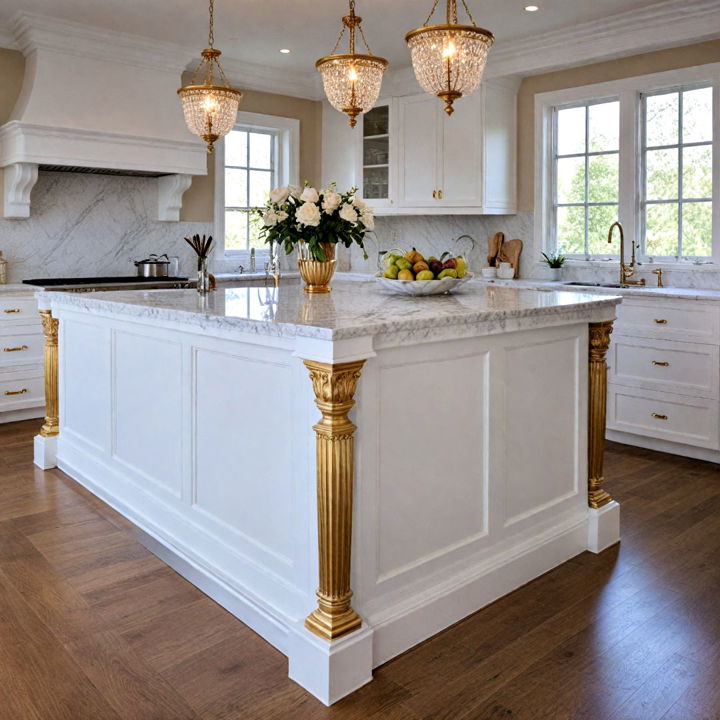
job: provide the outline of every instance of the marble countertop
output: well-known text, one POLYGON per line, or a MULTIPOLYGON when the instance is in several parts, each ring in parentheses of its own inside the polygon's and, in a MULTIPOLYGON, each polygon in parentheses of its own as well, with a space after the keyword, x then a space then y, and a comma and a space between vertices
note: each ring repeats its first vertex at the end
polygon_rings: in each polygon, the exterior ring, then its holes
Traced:
POLYGON ((9 295, 26 294, 31 294, 37 291, 37 288, 19 283, 11 283, 9 284, 4 284, 0 285, 0 295, 5 294, 9 295))
POLYGON ((56 306, 94 313, 106 312, 162 323, 185 323, 208 329, 216 328, 282 337, 301 336, 327 340, 339 340, 357 337, 414 332, 417 336, 431 337, 441 329, 451 332, 473 331, 482 325, 483 332, 502 332, 520 327, 508 327, 514 321, 522 320, 522 328, 542 327, 563 322, 587 322, 594 311, 612 315, 621 297, 488 286, 477 283, 467 283, 457 294, 422 298, 390 294, 373 279, 351 279, 336 276, 331 295, 313 295, 303 293, 299 280, 285 279, 279 288, 254 285, 222 287, 206 296, 200 296, 196 290, 155 290, 113 291, 91 294, 43 293, 43 301, 56 306))

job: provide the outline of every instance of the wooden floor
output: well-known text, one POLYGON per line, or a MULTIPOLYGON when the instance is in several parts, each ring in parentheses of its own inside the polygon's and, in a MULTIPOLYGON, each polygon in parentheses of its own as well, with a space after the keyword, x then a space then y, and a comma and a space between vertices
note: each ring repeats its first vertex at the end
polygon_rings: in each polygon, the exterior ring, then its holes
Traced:
POLYGON ((607 460, 608 489, 622 504, 623 542, 600 556, 583 554, 375 671, 375 681, 328 710, 287 678, 287 663, 283 656, 143 548, 130 524, 58 471, 41 472, 32 466, 32 437, 40 424, 33 421, 0 426, 0 719, 5 720, 211 720, 352 720, 470 720, 545 718, 555 720, 706 720, 720 718, 720 474, 714 465, 617 445, 609 446, 607 460))

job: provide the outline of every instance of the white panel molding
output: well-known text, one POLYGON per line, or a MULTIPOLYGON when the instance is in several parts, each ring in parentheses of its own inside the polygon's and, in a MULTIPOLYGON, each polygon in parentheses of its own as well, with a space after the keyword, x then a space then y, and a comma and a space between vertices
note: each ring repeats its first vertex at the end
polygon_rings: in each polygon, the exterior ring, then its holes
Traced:
POLYGON ((180 212, 182 205, 182 196, 189 188, 192 182, 192 175, 186 174, 174 174, 158 178, 158 221, 177 222, 180 220, 180 212))
MULTIPOLYGON (((304 72, 293 69, 290 73, 287 69, 250 63, 223 55, 222 62, 226 75, 234 87, 268 93, 279 94, 306 99, 319 100, 324 96, 319 73, 312 71, 304 72)), ((197 61, 193 61, 185 68, 193 72, 197 66, 197 61)))
POLYGON ((30 215, 30 198, 32 190, 38 180, 38 164, 23 162, 19 162, 8 165, 3 168, 3 218, 8 219, 27 219, 30 215))
POLYGON ((664 0, 644 8, 630 10, 545 33, 498 43, 489 56, 486 74, 491 78, 510 75, 531 75, 565 67, 578 66, 612 58, 638 54, 654 50, 699 42, 717 37, 720 24, 720 6, 716 0, 683 0, 682 4, 674 0, 664 0))

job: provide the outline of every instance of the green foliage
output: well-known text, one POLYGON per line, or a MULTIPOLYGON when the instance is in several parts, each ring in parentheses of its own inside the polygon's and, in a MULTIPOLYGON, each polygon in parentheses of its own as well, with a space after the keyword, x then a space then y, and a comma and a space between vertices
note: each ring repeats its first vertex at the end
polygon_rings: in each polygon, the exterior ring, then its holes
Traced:
POLYGON ((555 253, 548 255, 543 252, 542 255, 545 263, 551 268, 561 268, 564 264, 566 260, 564 256, 555 253))

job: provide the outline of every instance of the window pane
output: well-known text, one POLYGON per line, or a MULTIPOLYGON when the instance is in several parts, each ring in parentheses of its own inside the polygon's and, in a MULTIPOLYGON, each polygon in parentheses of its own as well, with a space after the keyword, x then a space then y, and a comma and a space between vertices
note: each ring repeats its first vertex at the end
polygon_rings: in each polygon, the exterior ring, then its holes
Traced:
POLYGON ((259 232, 262 227, 262 221, 260 217, 255 214, 252 214, 249 219, 249 247, 251 248, 262 249, 266 247, 265 243, 259 236, 259 232))
POLYGON ((683 203, 683 255, 709 257, 712 253, 712 202, 704 202, 700 203, 683 203))
POLYGON ((679 212, 677 204, 659 204, 646 206, 646 253, 651 256, 676 256, 678 252, 678 234, 679 212))
POLYGON ((247 171, 243 170, 230 169, 226 169, 225 174, 225 207, 247 207, 248 202, 247 193, 247 171))
POLYGON ((585 207, 561 207, 557 209, 557 251, 561 253, 572 254, 585 254, 584 236, 585 234, 585 207))
POLYGON ((646 158, 646 171, 647 175, 646 186, 646 199, 651 200, 677 199, 679 190, 678 183, 679 164, 677 148, 669 150, 662 150, 648 151, 646 158))
POLYGON ((589 159, 588 180, 588 186, 589 202, 618 202, 619 192, 619 154, 592 156, 589 159))
POLYGON ((269 171, 250 171, 250 207, 257 207, 263 205, 267 200, 271 189, 272 179, 272 173, 269 171))
POLYGON ((702 146, 687 147, 683 149, 683 198, 712 198, 712 146, 702 146))
POLYGON ((593 105, 589 106, 589 152, 599 152, 619 150, 619 101, 593 105))
POLYGON ((713 93, 712 88, 703 88, 695 90, 687 91, 683 94, 683 138, 686 143, 712 141, 712 103, 713 93))
POLYGON ((586 129, 585 125, 586 109, 585 107, 562 109, 557 112, 557 129, 558 127, 557 150, 559 155, 565 155, 585 152, 585 135, 586 129))
POLYGON ((579 157, 577 158, 562 158, 557 161, 557 204, 581 203, 585 202, 585 157, 579 157))
POLYGON ((675 93, 646 97, 646 129, 647 147, 677 144, 679 140, 678 134, 679 126, 679 94, 675 93))
POLYGON ((248 211, 227 211, 225 214, 225 244, 226 250, 245 250, 247 247, 248 211))
POLYGON ((618 205, 607 205, 609 206, 590 207, 588 217, 588 246, 590 254, 606 255, 617 253, 616 249, 608 243, 608 232, 610 227, 618 218, 618 205))
POLYGON ((272 151, 272 136, 268 134, 256 133, 250 133, 250 166, 256 168, 271 169, 272 151))
POLYGON ((226 136, 225 143, 225 165, 247 167, 247 132, 241 131, 232 131, 226 136))

